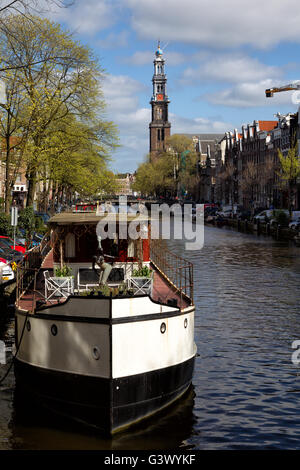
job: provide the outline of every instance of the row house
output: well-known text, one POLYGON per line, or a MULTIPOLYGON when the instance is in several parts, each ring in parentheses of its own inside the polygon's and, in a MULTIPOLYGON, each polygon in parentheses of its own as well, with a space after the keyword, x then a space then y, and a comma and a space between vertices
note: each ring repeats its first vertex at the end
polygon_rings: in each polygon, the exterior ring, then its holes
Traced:
POLYGON ((204 133, 196 135, 188 134, 180 134, 191 139, 197 156, 197 188, 194 195, 192 195, 195 200, 202 203, 214 201, 216 198, 216 166, 217 164, 216 159, 218 144, 223 135, 222 134, 204 133))
POLYGON ((118 187, 117 192, 116 190, 116 195, 121 196, 130 196, 134 195, 134 193, 132 189, 132 186, 135 181, 135 175, 133 174, 128 173, 124 174, 121 174, 117 175, 117 179, 116 180, 118 187))
MULTIPOLYGON (((285 115, 276 114, 278 121, 255 121, 251 124, 243 125, 240 134, 236 128, 233 132, 226 132, 220 140, 215 154, 216 166, 216 201, 223 205, 242 206, 248 209, 253 209, 269 207, 286 207, 286 196, 280 187, 278 174, 279 168, 278 149, 282 151, 283 155, 287 155, 298 127, 298 115, 291 114, 285 115)), ((299 208, 299 191, 297 196, 295 196, 294 207, 299 208)))

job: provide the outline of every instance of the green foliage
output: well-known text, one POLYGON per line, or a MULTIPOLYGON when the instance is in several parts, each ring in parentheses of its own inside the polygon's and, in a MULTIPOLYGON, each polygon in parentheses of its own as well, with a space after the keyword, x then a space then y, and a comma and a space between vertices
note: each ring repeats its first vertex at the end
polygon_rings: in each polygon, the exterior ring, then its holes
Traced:
POLYGON ((149 277, 149 279, 152 275, 152 271, 148 266, 144 266, 139 269, 134 269, 132 275, 134 277, 149 277))
POLYGON ((296 179, 300 177, 300 159, 298 153, 298 146, 297 141, 294 146, 289 149, 287 156, 284 156, 280 150, 278 150, 278 155, 281 168, 279 172, 277 173, 279 177, 279 184, 283 190, 288 189, 288 207, 291 216, 293 198, 295 194, 296 179))
POLYGON ((58 277, 68 277, 72 275, 72 270, 69 266, 65 265, 61 268, 56 268, 55 271, 55 276, 58 277))
POLYGON ((175 134, 168 139, 167 143, 168 151, 160 154, 154 159, 150 160, 150 155, 148 161, 140 165, 136 174, 136 178, 133 189, 144 195, 171 195, 175 196, 180 186, 191 193, 195 189, 197 181, 197 157, 194 149, 192 140, 184 136, 175 134))
MULTIPOLYGON (((4 158, 11 176, 5 186, 10 187, 20 169, 25 169, 28 182, 27 204, 32 206, 36 184, 42 181, 44 189, 42 198, 46 208, 51 188, 55 198, 64 191, 74 195, 75 191, 84 196, 96 194, 106 185, 113 181, 105 173, 112 149, 117 146, 117 130, 113 123, 105 119, 105 104, 101 89, 102 69, 89 48, 74 40, 72 35, 58 24, 36 16, 11 15, 5 19, 5 25, 0 32, 0 53, 2 61, 7 67, 4 78, 7 84, 7 102, 0 128, 2 137, 13 144, 4 158)), ((7 214, 11 200, 6 200, 5 205, 7 214)))
POLYGON ((286 212, 285 212, 281 210, 277 210, 275 211, 274 212, 274 217, 276 221, 277 224, 283 227, 287 227, 290 219, 286 212))
POLYGON ((130 296, 134 294, 132 289, 128 289, 125 282, 121 282, 119 286, 111 288, 107 285, 100 285, 97 289, 96 291, 92 290, 89 290, 81 291, 79 295, 82 296, 86 296, 88 297, 96 295, 100 295, 106 297, 115 297, 130 296))
POLYGON ((280 150, 278 151, 278 155, 281 167, 281 171, 279 172, 279 176, 282 181, 288 183, 296 179, 300 174, 300 160, 298 154, 298 146, 297 144, 289 150, 287 156, 284 156, 280 150))
POLYGON ((11 225, 10 215, 8 215, 4 213, 0 213, 0 234, 6 236, 12 236, 13 232, 13 228, 11 225))
POLYGON ((35 228, 35 218, 34 211, 32 207, 27 207, 21 211, 20 212, 18 216, 18 227, 24 229, 25 231, 25 235, 26 241, 28 246, 30 246, 33 232, 34 232, 35 228))

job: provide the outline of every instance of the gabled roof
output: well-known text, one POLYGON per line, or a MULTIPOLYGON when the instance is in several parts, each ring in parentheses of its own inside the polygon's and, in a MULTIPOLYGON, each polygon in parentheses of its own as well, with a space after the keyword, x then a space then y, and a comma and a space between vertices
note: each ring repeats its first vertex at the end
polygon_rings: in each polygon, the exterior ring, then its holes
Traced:
POLYGON ((278 125, 278 121, 258 121, 259 125, 259 130, 262 131, 270 131, 277 127, 278 125))
POLYGON ((201 146, 201 150, 203 154, 206 154, 208 145, 210 146, 211 153, 214 153, 216 148, 216 143, 218 143, 224 136, 224 134, 209 133, 189 134, 181 133, 177 133, 177 135, 182 135, 189 138, 193 139, 194 137, 199 138, 200 138, 201 146))

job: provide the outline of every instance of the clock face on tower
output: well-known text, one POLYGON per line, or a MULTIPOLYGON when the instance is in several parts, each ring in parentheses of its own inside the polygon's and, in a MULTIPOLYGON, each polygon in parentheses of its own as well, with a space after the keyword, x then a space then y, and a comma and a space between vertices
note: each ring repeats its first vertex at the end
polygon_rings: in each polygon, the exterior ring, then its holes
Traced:
POLYGON ((157 94, 157 99, 158 101, 162 101, 163 99, 163 94, 157 94))

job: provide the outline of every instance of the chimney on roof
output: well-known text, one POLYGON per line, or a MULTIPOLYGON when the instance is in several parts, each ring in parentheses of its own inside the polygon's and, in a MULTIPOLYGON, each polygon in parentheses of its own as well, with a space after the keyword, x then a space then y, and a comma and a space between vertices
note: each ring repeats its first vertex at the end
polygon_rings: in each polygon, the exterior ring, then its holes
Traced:
POLYGON ((258 133, 260 129, 259 126, 259 122, 260 121, 256 120, 254 122, 255 129, 256 127, 256 132, 258 133))
POLYGON ((198 136, 198 150, 200 154, 202 153, 201 142, 200 136, 198 136))
POLYGON ((226 140, 226 147, 228 150, 229 146, 229 132, 225 132, 226 140))
POLYGON ((211 157, 211 154, 210 145, 207 145, 207 156, 210 160, 211 157))
POLYGON ((244 139, 246 139, 247 135, 246 130, 246 125, 242 125, 242 134, 244 139))

